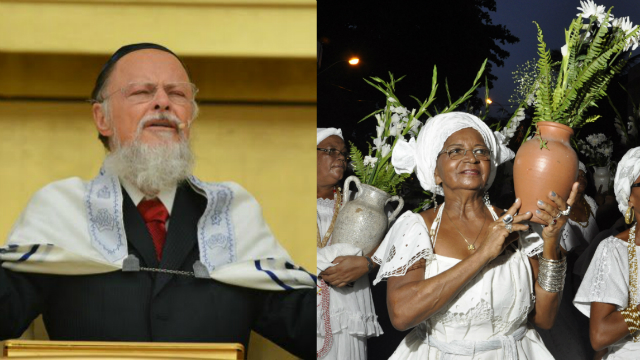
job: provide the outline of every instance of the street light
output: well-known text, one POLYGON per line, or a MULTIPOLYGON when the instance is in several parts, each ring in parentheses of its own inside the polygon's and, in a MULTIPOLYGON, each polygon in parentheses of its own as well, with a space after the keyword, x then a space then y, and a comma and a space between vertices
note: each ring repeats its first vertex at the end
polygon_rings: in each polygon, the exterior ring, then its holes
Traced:
POLYGON ((352 66, 359 64, 360 59, 356 57, 352 57, 351 59, 347 60, 340 60, 336 62, 335 62, 328 67, 323 70, 316 75, 319 75, 327 70, 333 66, 339 63, 343 62, 347 62, 352 66))

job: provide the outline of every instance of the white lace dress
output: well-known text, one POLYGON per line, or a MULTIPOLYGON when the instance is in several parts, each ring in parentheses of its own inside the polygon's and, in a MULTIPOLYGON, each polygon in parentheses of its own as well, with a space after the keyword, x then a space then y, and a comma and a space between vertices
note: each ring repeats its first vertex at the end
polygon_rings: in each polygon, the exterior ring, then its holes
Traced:
MULTIPOLYGON (((517 247, 509 248, 485 267, 439 312, 420 324, 407 335, 390 359, 521 359, 553 359, 535 330, 526 322, 535 302, 533 277, 528 257, 541 252, 543 242, 537 233, 532 232, 521 236, 517 247)), ((397 221, 385 238, 375 255, 375 260, 382 265, 374 284, 391 276, 402 276, 411 265, 421 258, 426 259, 425 279, 438 275, 458 264, 461 260, 434 254, 431 236, 421 215, 406 211, 397 221)), ((534 224, 537 231, 542 229, 534 224)))
MULTIPOLYGON (((600 243, 586 273, 584 278, 573 302, 577 309, 589 317, 592 302, 608 303, 615 305, 617 311, 627 308, 629 300, 629 276, 628 247, 627 242, 611 236, 600 243)), ((640 342, 634 342, 630 334, 608 347, 608 353, 602 360, 640 359, 640 342)), ((636 246, 636 252, 640 254, 640 247, 636 246)), ((637 300, 640 294, 635 294, 637 300)), ((635 300, 636 306, 639 301, 635 300)))
MULTIPOLYGON (((330 296, 329 315, 333 339, 333 343, 329 351, 322 359, 346 359, 363 360, 367 359, 366 346, 366 338, 382 335, 382 329, 378 323, 371 294, 368 276, 365 275, 354 282, 353 287, 329 288, 330 296)), ((361 249, 358 253, 345 244, 331 245, 330 239, 328 245, 321 249, 317 247, 318 264, 330 262, 338 256, 343 255, 361 255, 361 249)), ((334 207, 334 200, 317 199, 317 222, 321 237, 325 234, 329 227, 332 219, 334 207)), ((317 302, 317 350, 319 351, 323 346, 326 334, 323 320, 327 314, 323 313, 322 300, 322 293, 318 287, 317 302)), ((323 269, 318 268, 318 273, 323 269)))
POLYGON ((581 245, 581 244, 586 246, 599 232, 595 217, 595 213, 597 212, 597 205, 594 199, 584 194, 584 198, 590 206, 591 210, 588 221, 583 223, 577 222, 569 219, 564 228, 562 237, 560 241, 560 244, 565 250, 570 251, 577 246, 581 245))

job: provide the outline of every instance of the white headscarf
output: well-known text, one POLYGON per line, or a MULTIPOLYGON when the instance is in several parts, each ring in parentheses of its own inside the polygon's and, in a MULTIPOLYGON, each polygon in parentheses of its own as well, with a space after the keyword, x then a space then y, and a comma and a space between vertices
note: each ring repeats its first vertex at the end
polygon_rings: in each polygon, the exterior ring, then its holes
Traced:
POLYGON ((344 140, 341 129, 333 128, 317 128, 317 145, 325 139, 329 137, 330 136, 334 135, 338 136, 344 140))
POLYGON ((491 170, 486 189, 490 187, 495 177, 497 166, 513 158, 514 154, 506 145, 504 136, 498 132, 494 132, 479 118, 471 114, 460 112, 452 112, 435 116, 427 121, 425 125, 421 130, 416 141, 412 138, 409 142, 403 141, 398 141, 392 155, 392 163, 397 173, 411 173, 415 170, 421 185, 425 190, 439 194, 444 195, 441 187, 436 186, 434 172, 436 167, 437 155, 442 149, 445 142, 453 133, 466 128, 472 128, 478 131, 484 139, 485 144, 491 151, 491 170))
POLYGON ((631 186, 640 175, 640 147, 635 147, 637 148, 630 149, 622 158, 618 164, 614 182, 614 190, 619 210, 624 214, 626 213, 628 206, 628 201, 630 196, 631 186))
POLYGON ((585 174, 586 176, 587 172, 587 169, 585 165, 580 160, 579 163, 579 170, 583 171, 585 174))

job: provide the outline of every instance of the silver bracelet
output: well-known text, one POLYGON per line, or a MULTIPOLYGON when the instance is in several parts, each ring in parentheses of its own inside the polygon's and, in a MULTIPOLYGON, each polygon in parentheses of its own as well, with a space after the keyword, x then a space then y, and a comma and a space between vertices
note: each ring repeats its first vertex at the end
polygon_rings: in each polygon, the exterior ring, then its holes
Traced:
POLYGON ((566 262, 566 258, 559 260, 553 260, 547 259, 540 255, 539 258, 539 263, 538 284, 547 292, 555 293, 563 291, 567 265, 566 262))

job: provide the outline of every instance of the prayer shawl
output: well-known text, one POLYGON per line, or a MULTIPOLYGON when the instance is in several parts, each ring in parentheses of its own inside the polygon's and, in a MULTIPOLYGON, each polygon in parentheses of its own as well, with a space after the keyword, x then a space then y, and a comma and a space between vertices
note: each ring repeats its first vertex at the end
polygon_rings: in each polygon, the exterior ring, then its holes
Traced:
MULTIPOLYGON (((139 269, 138 260, 129 255, 122 210, 123 196, 119 179, 101 168, 100 174, 88 183, 78 178, 70 178, 49 184, 34 195, 14 226, 4 247, 0 247, 0 259, 4 268, 14 271, 66 275, 96 274, 122 270, 124 262, 125 271, 130 270, 133 261, 135 271, 139 269)), ((191 175, 187 181, 194 190, 207 198, 207 206, 198 223, 198 241, 200 261, 194 264, 194 274, 199 277, 208 277, 224 283, 263 290, 285 290, 315 287, 316 276, 293 264, 287 252, 277 241, 264 221, 260 207, 255 198, 239 185, 233 182, 211 183, 203 182, 191 175)))

